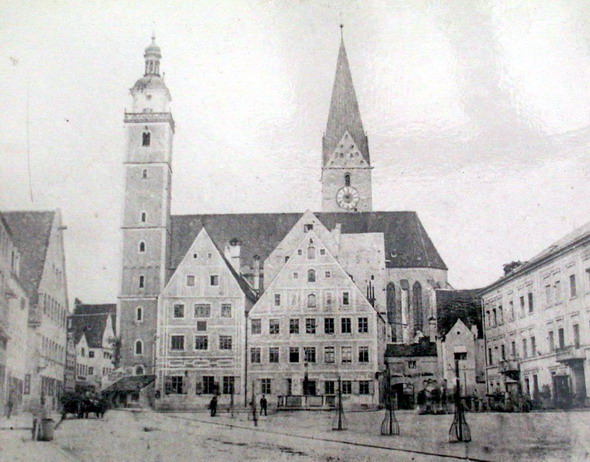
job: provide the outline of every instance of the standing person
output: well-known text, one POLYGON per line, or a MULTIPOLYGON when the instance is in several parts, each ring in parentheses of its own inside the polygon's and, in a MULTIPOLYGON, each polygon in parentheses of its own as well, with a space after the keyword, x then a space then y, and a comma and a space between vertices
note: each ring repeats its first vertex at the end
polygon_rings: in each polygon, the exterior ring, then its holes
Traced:
POLYGON ((263 394, 260 400, 261 415, 264 413, 265 416, 267 416, 267 401, 264 394, 263 394))
POLYGON ((214 395, 210 402, 209 407, 211 416, 215 416, 217 411, 217 397, 218 396, 214 395))
POLYGON ((8 401, 7 404, 7 419, 10 419, 13 411, 14 405, 14 396, 12 390, 9 395, 8 401))

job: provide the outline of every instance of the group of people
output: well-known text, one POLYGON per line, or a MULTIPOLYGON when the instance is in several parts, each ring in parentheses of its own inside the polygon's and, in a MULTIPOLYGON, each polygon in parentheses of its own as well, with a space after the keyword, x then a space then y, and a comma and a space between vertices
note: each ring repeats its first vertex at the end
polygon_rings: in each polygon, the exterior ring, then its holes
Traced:
MULTIPOLYGON (((209 404, 208 408, 212 417, 216 415, 218 406, 218 400, 217 395, 214 395, 211 400, 209 404)), ((268 416, 267 415, 268 402, 264 394, 263 394, 260 400, 260 415, 268 416)), ((253 406, 253 402, 251 402, 250 405, 253 406)))

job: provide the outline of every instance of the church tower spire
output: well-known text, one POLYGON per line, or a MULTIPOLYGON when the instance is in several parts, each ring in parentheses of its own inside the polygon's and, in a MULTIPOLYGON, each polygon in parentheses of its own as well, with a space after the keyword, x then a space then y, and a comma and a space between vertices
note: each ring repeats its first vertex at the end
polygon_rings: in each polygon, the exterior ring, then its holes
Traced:
POLYGON ((323 139, 322 172, 322 210, 326 212, 345 211, 371 211, 372 205, 371 170, 368 140, 364 130, 343 37, 341 24, 341 40, 326 130, 323 139))

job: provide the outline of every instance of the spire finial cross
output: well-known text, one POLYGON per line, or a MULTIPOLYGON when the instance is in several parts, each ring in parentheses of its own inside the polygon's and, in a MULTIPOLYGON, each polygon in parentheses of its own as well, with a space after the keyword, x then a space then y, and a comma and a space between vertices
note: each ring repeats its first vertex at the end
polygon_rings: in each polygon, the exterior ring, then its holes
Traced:
POLYGON ((343 30, 344 26, 341 22, 340 26, 341 32, 341 39, 343 39, 343 30))

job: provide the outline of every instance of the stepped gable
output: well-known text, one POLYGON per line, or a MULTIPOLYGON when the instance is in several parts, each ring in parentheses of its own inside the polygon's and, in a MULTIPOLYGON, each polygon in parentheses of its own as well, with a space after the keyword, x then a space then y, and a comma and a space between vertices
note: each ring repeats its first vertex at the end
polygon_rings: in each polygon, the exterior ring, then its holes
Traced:
POLYGON ((13 212, 2 212, 3 216, 10 229, 13 241, 20 251, 21 258, 19 279, 24 285, 31 298, 31 306, 37 302, 37 291, 42 277, 52 225, 55 215, 55 211, 15 211, 13 212))
MULTIPOLYGON (((255 213, 251 214, 216 214, 171 216, 172 233, 170 269, 176 269, 189 249, 200 230, 205 226, 213 242, 221 249, 232 239, 237 237, 241 242, 241 255, 242 265, 252 266, 253 258, 256 254, 264 261, 288 233, 301 217, 303 213, 255 213)), ((341 223, 341 232, 347 234, 380 232, 384 234, 386 266, 390 268, 433 268, 447 270, 446 266, 429 237, 415 212, 361 212, 357 213, 313 213, 330 231, 341 223)))

